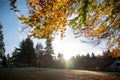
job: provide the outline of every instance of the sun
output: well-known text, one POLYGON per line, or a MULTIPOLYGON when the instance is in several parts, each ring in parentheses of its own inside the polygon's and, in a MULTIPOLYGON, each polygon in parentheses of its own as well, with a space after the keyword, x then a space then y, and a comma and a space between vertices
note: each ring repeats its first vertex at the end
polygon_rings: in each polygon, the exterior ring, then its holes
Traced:
POLYGON ((74 57, 78 55, 85 55, 88 53, 92 54, 90 53, 102 54, 103 50, 106 48, 105 44, 106 42, 105 41, 101 41, 101 44, 98 46, 94 46, 94 45, 81 42, 79 38, 74 38, 74 36, 71 30, 72 29, 67 30, 66 37, 65 37, 61 40, 59 35, 58 34, 52 42, 52 44, 54 51, 54 52, 56 55, 56 57, 59 53, 63 54, 64 59, 67 60, 68 60, 74 56, 74 57))
POLYGON ((72 29, 67 27, 65 35, 65 37, 63 37, 62 41, 60 35, 60 34, 56 36, 54 40, 53 39, 53 43, 52 46, 53 44, 55 54, 62 53, 63 55, 65 60, 68 60, 74 56, 78 55, 80 51, 80 41, 76 38, 74 38, 73 30, 72 29))
POLYGON ((59 53, 63 54, 64 59, 67 60, 68 60, 72 57, 78 54, 79 54, 80 48, 80 44, 79 46, 80 41, 78 39, 74 38, 74 36, 71 30, 72 29, 67 29, 66 37, 64 37, 61 41, 60 35, 57 35, 54 40, 53 39, 52 45, 54 49, 54 53, 55 53, 57 57, 58 52, 59 53))
POLYGON ((67 61, 71 59, 74 55, 67 54, 63 54, 65 60, 67 61))

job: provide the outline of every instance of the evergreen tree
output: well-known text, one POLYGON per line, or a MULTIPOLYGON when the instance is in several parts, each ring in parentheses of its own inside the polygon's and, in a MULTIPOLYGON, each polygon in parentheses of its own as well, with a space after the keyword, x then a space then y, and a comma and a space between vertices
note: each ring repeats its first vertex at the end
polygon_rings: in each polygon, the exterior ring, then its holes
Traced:
POLYGON ((109 67, 116 59, 112 57, 109 55, 110 53, 109 49, 108 51, 103 52, 103 54, 101 58, 101 63, 103 64, 100 65, 102 70, 108 70, 109 67))
POLYGON ((37 56, 37 66, 41 66, 42 64, 43 52, 44 54, 43 45, 40 43, 38 43, 35 48, 35 52, 37 56))
POLYGON ((11 64, 11 58, 9 52, 6 57, 7 59, 7 66, 10 67, 11 67, 12 62, 11 64))
POLYGON ((91 67, 90 62, 90 54, 88 52, 87 54, 84 58, 84 64, 85 64, 84 68, 86 69, 90 69, 90 65, 91 67))
POLYGON ((3 56, 2 57, 2 67, 7 67, 7 59, 5 55, 3 56))
POLYGON ((23 59, 23 63, 30 64, 31 65, 35 65, 36 63, 36 56, 35 51, 33 47, 33 45, 34 45, 32 40, 29 38, 26 39, 21 42, 20 48, 21 58, 23 59))
POLYGON ((50 55, 54 54, 52 44, 50 40, 46 40, 46 45, 44 54, 50 54, 50 55))
MULTIPOLYGON (((3 37, 2 29, 3 27, 1 23, 0 24, 0 59, 3 59, 0 61, 5 61, 3 60, 5 55, 3 54, 5 54, 5 50, 4 46, 3 37)), ((4 63, 2 62, 0 62, 0 63, 4 63)), ((3 66, 4 68, 4 65, 3 66)))
POLYGON ((51 67, 53 63, 53 56, 52 55, 54 54, 52 45, 50 40, 46 40, 46 46, 44 50, 43 62, 45 63, 43 63, 44 65, 42 66, 47 67, 51 67))
MULTIPOLYGON (((91 58, 91 68, 94 69, 96 68, 96 64, 97 60, 95 55, 96 54, 92 53, 91 58)), ((98 64, 99 64, 99 63, 98 62, 98 64)))
POLYGON ((15 63, 16 64, 20 66, 35 66, 36 64, 36 58, 35 49, 33 48, 33 44, 34 45, 32 40, 29 38, 27 38, 21 42, 19 46, 21 48, 16 48, 14 52, 13 53, 13 59, 15 63))
POLYGON ((57 62, 58 68, 66 68, 66 62, 64 58, 64 55, 60 53, 58 55, 58 61, 57 62))
POLYGON ((3 39, 2 27, 3 29, 1 22, 0 24, 0 54, 1 56, 4 55, 5 52, 3 39))
POLYGON ((43 50, 43 45, 40 43, 38 43, 35 48, 35 53, 39 54, 40 52, 41 54, 42 56, 43 54, 42 55, 43 50))
POLYGON ((17 66, 22 63, 22 60, 20 56, 21 54, 20 55, 20 50, 17 48, 16 47, 14 51, 13 51, 11 59, 13 66, 17 66))

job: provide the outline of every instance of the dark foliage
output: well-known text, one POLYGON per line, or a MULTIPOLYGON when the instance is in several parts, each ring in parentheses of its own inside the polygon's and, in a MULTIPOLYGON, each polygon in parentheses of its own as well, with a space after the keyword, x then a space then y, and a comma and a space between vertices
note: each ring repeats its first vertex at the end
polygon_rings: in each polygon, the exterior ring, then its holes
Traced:
POLYGON ((1 23, 0 24, 0 60, 1 58, 0 65, 3 65, 1 66, 6 67, 6 62, 5 51, 3 39, 4 39, 3 35, 2 30, 3 27, 1 23))
POLYGON ((96 56, 93 52, 90 56, 89 52, 87 55, 81 55, 83 56, 77 55, 76 57, 72 57, 70 60, 66 61, 64 58, 63 54, 59 53, 57 58, 53 56, 55 55, 54 54, 52 46, 51 41, 46 40, 46 45, 45 49, 41 43, 40 43, 36 45, 35 49, 33 48, 33 44, 32 39, 31 41, 28 37, 27 39, 22 41, 19 46, 20 46, 19 48, 15 48, 15 52, 14 50, 12 57, 10 57, 9 62, 9 64, 14 64, 16 66, 24 66, 22 67, 29 66, 33 66, 45 68, 62 68, 66 69, 64 68, 75 69, 79 69, 96 70, 103 70, 101 71, 109 70, 110 65, 116 60, 117 59, 115 59, 110 56, 109 57, 110 51, 103 52, 103 55, 98 55, 96 56))
POLYGON ((18 66, 22 66, 20 67, 25 66, 35 66, 36 64, 36 56, 35 51, 33 47, 33 43, 31 39, 29 38, 28 38, 24 40, 20 43, 19 48, 15 48, 15 51, 13 53, 12 60, 14 65, 18 66))
POLYGON ((7 67, 7 60, 6 56, 3 56, 2 59, 2 66, 3 68, 7 67))
POLYGON ((54 63, 53 56, 54 52, 53 51, 52 45, 50 40, 47 40, 46 42, 46 46, 43 50, 43 47, 41 43, 36 45, 36 49, 34 50, 36 50, 37 58, 37 66, 40 67, 52 67, 53 63, 54 63))
POLYGON ((77 55, 76 57, 71 58, 70 63, 72 60, 72 64, 75 65, 71 68, 77 69, 81 69, 94 70, 109 70, 110 65, 116 60, 117 59, 115 59, 110 56, 109 55, 110 52, 109 51, 105 52, 104 51, 103 55, 99 55, 95 56, 93 52, 91 56, 88 54, 86 56, 82 55, 84 56, 77 55))

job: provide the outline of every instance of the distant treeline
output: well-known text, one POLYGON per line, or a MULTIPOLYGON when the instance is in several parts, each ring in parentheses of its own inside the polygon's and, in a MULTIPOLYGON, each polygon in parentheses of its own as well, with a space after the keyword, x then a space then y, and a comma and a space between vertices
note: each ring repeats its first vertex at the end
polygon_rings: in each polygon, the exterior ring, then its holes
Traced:
POLYGON ((26 39, 21 42, 20 43, 19 48, 15 48, 14 52, 12 53, 12 57, 11 55, 10 57, 8 53, 6 60, 8 68, 9 67, 32 67, 49 68, 61 68, 76 69, 80 69, 97 70, 108 70, 110 65, 117 59, 112 58, 110 55, 109 57, 110 51, 103 52, 103 54, 102 55, 98 55, 96 57, 94 53, 93 52, 90 56, 89 52, 87 55, 81 55, 83 56, 79 55, 73 56, 70 60, 66 61, 64 58, 63 54, 59 53, 57 57, 55 55, 54 57, 54 52, 51 42, 52 41, 46 40, 46 45, 44 48, 43 45, 40 43, 38 43, 34 49, 33 45, 34 47, 33 41, 29 38, 26 39))
POLYGON ((109 53, 109 51, 105 52, 104 51, 103 55, 99 55, 95 56, 93 52, 91 56, 88 54, 86 56, 82 55, 84 56, 79 56, 79 55, 70 59, 69 62, 69 64, 70 66, 68 66, 69 68, 80 69, 97 70, 109 70, 110 65, 116 60, 117 59, 115 59, 108 55, 109 53), (74 66, 71 67, 72 64, 74 66))

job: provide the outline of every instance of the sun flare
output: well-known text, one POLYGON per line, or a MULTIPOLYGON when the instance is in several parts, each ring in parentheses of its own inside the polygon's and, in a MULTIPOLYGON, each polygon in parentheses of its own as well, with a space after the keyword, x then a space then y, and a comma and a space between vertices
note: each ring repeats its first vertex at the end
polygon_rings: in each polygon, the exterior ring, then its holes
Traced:
POLYGON ((66 35, 66 37, 65 37, 61 40, 59 35, 57 35, 55 39, 54 39, 52 43, 54 50, 54 52, 56 56, 60 53, 63 54, 65 60, 68 60, 74 56, 79 55, 86 55, 87 53, 92 54, 90 53, 95 53, 97 56, 97 54, 101 54, 106 47, 105 46, 105 41, 102 41, 100 45, 98 46, 94 46, 90 44, 86 44, 81 42, 80 39, 72 37, 74 36, 71 30, 72 29, 68 29, 66 35), (69 35, 70 34, 72 35, 69 35))

